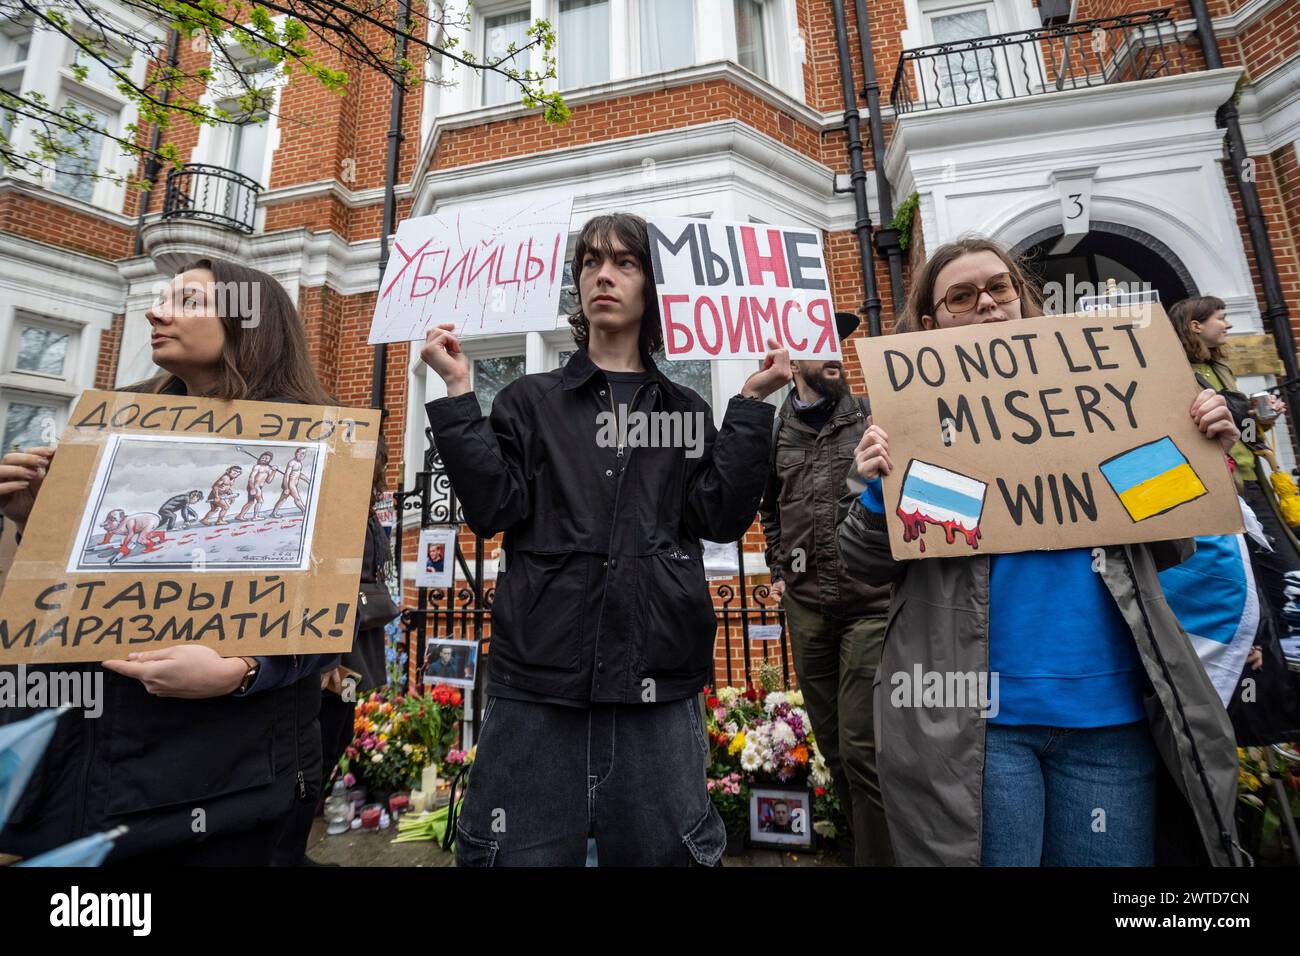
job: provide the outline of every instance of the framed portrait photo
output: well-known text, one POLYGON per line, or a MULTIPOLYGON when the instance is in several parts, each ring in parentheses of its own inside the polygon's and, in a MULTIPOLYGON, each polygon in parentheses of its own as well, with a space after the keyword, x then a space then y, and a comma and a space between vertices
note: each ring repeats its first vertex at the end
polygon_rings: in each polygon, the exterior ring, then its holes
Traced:
POLYGON ((749 837, 751 845, 779 849, 801 848, 812 849, 814 842, 814 832, 812 826, 812 793, 805 787, 787 787, 775 785, 756 785, 751 788, 749 816, 750 828, 749 837))
POLYGON ((479 646, 477 641, 445 638, 430 638, 426 646, 426 662, 423 681, 426 685, 447 684, 464 688, 474 688, 478 661, 479 646))

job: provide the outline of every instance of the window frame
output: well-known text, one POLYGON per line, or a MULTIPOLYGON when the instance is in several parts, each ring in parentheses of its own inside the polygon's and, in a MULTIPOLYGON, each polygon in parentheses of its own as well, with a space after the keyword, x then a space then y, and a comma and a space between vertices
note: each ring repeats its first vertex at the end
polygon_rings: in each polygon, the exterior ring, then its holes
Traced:
MULTIPOLYGON (((626 25, 628 74, 634 76, 642 76, 651 75, 651 70, 642 63, 641 23, 643 7, 648 8, 652 6, 654 0, 622 0, 626 5, 626 25)), ((692 51, 690 59, 684 65, 655 69, 653 73, 664 73, 682 69, 686 69, 699 63, 700 31, 699 0, 690 0, 691 16, 691 37, 692 51)), ((611 5, 611 23, 614 9, 611 5)), ((611 73, 613 73, 613 65, 611 61, 611 73)), ((611 0, 612 4, 618 0, 611 0)))
MULTIPOLYGON (((517 0, 496 0, 492 2, 472 6, 471 36, 474 54, 480 65, 486 62, 487 20, 492 17, 503 16, 523 10, 526 15, 526 28, 536 21, 531 3, 517 0)), ((520 97, 512 97, 496 103, 486 103, 486 75, 482 69, 473 71, 472 109, 487 109, 518 105, 520 97)), ((522 71, 531 68, 531 51, 523 62, 519 60, 517 68, 522 71)))
MULTIPOLYGON (((268 74, 267 87, 270 95, 255 116, 265 112, 266 143, 258 176, 252 177, 263 191, 270 186, 275 154, 280 143, 278 113, 283 92, 289 80, 282 65, 269 64, 262 70, 254 69, 259 61, 252 57, 237 55, 237 51, 214 51, 211 57, 211 66, 217 73, 208 84, 199 100, 204 106, 217 107, 237 99, 243 92, 237 73, 268 74)), ((234 171, 232 150, 235 140, 235 124, 222 122, 212 126, 204 125, 200 127, 198 138, 189 158, 190 163, 204 164, 234 171)), ((261 231, 266 213, 259 203, 254 214, 254 229, 261 231)), ((272 18, 281 27, 284 17, 272 18)))
POLYGON ((0 454, 8 454, 7 433, 9 409, 12 404, 20 404, 51 409, 54 423, 54 431, 56 436, 61 433, 66 423, 69 411, 67 402, 56 397, 6 385, 0 388, 0 454))
MULTIPOLYGON (((19 380, 28 379, 36 388, 54 383, 71 385, 74 377, 72 370, 76 368, 80 359, 80 342, 83 326, 77 323, 16 308, 13 315, 8 340, 9 347, 3 370, 6 376, 19 380), (54 331, 68 336, 68 344, 64 355, 63 370, 61 374, 48 373, 19 368, 18 361, 22 333, 25 328, 30 328, 54 331)), ((17 385, 19 381, 10 381, 9 386, 17 385)))
MULTIPOLYGON (((95 88, 78 84, 69 75, 61 86, 60 93, 64 107, 71 104, 82 110, 92 110, 107 116, 108 121, 104 125, 104 132, 99 135, 98 154, 93 159, 87 155, 95 173, 114 172, 110 164, 105 161, 106 148, 114 141, 109 137, 122 135, 122 108, 106 107, 104 95, 95 88)), ((115 184, 104 178, 90 180, 91 192, 89 197, 79 196, 58 187, 59 161, 67 154, 61 154, 46 171, 46 188, 60 196, 97 206, 106 205, 106 194, 115 184)))
MULTIPOLYGON (((929 46, 940 42, 935 39, 934 22, 935 18, 980 10, 987 12, 990 37, 1032 28, 1021 23, 1016 15, 1018 8, 1009 0, 917 0, 918 23, 920 39, 919 46, 929 46)), ((1024 79, 1014 69, 1008 73, 1005 60, 999 61, 995 51, 990 51, 991 59, 998 78, 999 87, 1009 90, 1009 95, 1000 97, 1006 99, 1029 92, 1024 79)), ((935 93, 935 102, 944 107, 976 105, 985 102, 997 102, 1000 98, 971 99, 967 102, 942 104, 935 93)), ((914 66, 913 80, 919 84, 919 75, 925 64, 918 62, 914 66)), ((1035 45, 1035 55, 1041 59, 1041 50, 1035 45)), ((928 100, 931 83, 925 85, 928 100)), ((1036 81, 1031 81, 1031 86, 1037 86, 1036 81)))
POLYGON ((559 85, 564 53, 560 17, 562 0, 546 0, 547 19, 553 24, 556 32, 556 46, 554 52, 556 59, 556 77, 550 82, 558 92, 569 93, 608 84, 616 78, 620 65, 625 67, 632 55, 628 31, 624 29, 622 41, 615 41, 616 2, 622 6, 622 13, 626 18, 627 0, 593 0, 594 3, 604 3, 607 11, 607 48, 609 54, 607 76, 603 79, 592 82, 568 86, 559 85))

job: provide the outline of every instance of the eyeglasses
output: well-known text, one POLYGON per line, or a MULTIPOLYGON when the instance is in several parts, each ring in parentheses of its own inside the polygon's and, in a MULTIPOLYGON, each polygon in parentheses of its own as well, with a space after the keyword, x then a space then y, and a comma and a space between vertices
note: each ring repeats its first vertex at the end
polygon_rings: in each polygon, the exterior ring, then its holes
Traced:
POLYGON ((1017 300, 1020 294, 1011 273, 1003 272, 990 278, 985 286, 979 286, 974 283, 964 282, 951 285, 943 299, 936 303, 934 308, 945 305, 950 313, 959 314, 969 311, 974 308, 982 293, 987 292, 997 304, 1003 304, 1017 300))

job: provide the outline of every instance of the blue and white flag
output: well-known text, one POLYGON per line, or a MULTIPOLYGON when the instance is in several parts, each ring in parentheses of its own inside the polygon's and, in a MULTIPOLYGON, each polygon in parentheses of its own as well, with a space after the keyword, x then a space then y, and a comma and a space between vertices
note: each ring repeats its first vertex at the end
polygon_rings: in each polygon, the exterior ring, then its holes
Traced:
POLYGON ((949 522, 971 531, 979 527, 987 484, 963 474, 918 460, 912 460, 904 477, 899 504, 901 511, 920 516, 933 523, 942 524, 949 522))
POLYGON ((1191 641, 1225 707, 1232 697, 1258 630, 1260 619, 1259 603, 1244 534, 1196 537, 1196 552, 1188 561, 1158 573, 1168 603, 1191 641))
POLYGON ((116 839, 127 832, 127 826, 118 826, 112 830, 82 838, 18 864, 22 867, 98 867, 115 845, 116 839))
POLYGON ((54 732, 59 715, 71 707, 66 706, 56 709, 42 710, 33 716, 17 722, 0 727, 0 830, 4 826, 13 808, 17 803, 33 771, 39 762, 54 732))

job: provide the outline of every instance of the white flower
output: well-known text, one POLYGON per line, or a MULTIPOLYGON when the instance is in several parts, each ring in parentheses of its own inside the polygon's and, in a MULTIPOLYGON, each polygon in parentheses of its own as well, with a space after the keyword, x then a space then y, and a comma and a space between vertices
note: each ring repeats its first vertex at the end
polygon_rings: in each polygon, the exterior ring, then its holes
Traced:
POLYGON ((408 743, 403 744, 403 752, 409 755, 412 751, 412 745, 408 743))
POLYGON ((715 695, 722 704, 728 707, 732 706, 739 697, 741 693, 740 688, 729 686, 718 689, 715 695))
POLYGON ((383 758, 383 754, 376 751, 371 758, 373 763, 377 763, 382 762, 383 758))
POLYGON ((764 701, 764 708, 768 713, 772 713, 778 705, 788 702, 786 693, 782 692, 771 692, 766 697, 764 701))
POLYGON ((772 739, 779 744, 783 744, 788 747, 794 747, 797 741, 796 736, 788 724, 783 721, 776 721, 772 728, 772 739))
POLYGON ((804 704, 804 698, 801 690, 796 690, 788 695, 789 701, 793 707, 801 708, 804 704))
POLYGON ((748 744, 742 751, 740 760, 742 768, 747 772, 751 772, 757 769, 761 763, 757 750, 748 744))
POLYGON ((824 838, 834 838, 836 834, 836 830, 834 824, 828 820, 819 820, 814 822, 813 828, 816 833, 824 838))
POLYGON ((825 787, 830 785, 831 779, 831 775, 826 764, 819 751, 814 748, 814 755, 810 771, 810 776, 814 785, 825 787))

